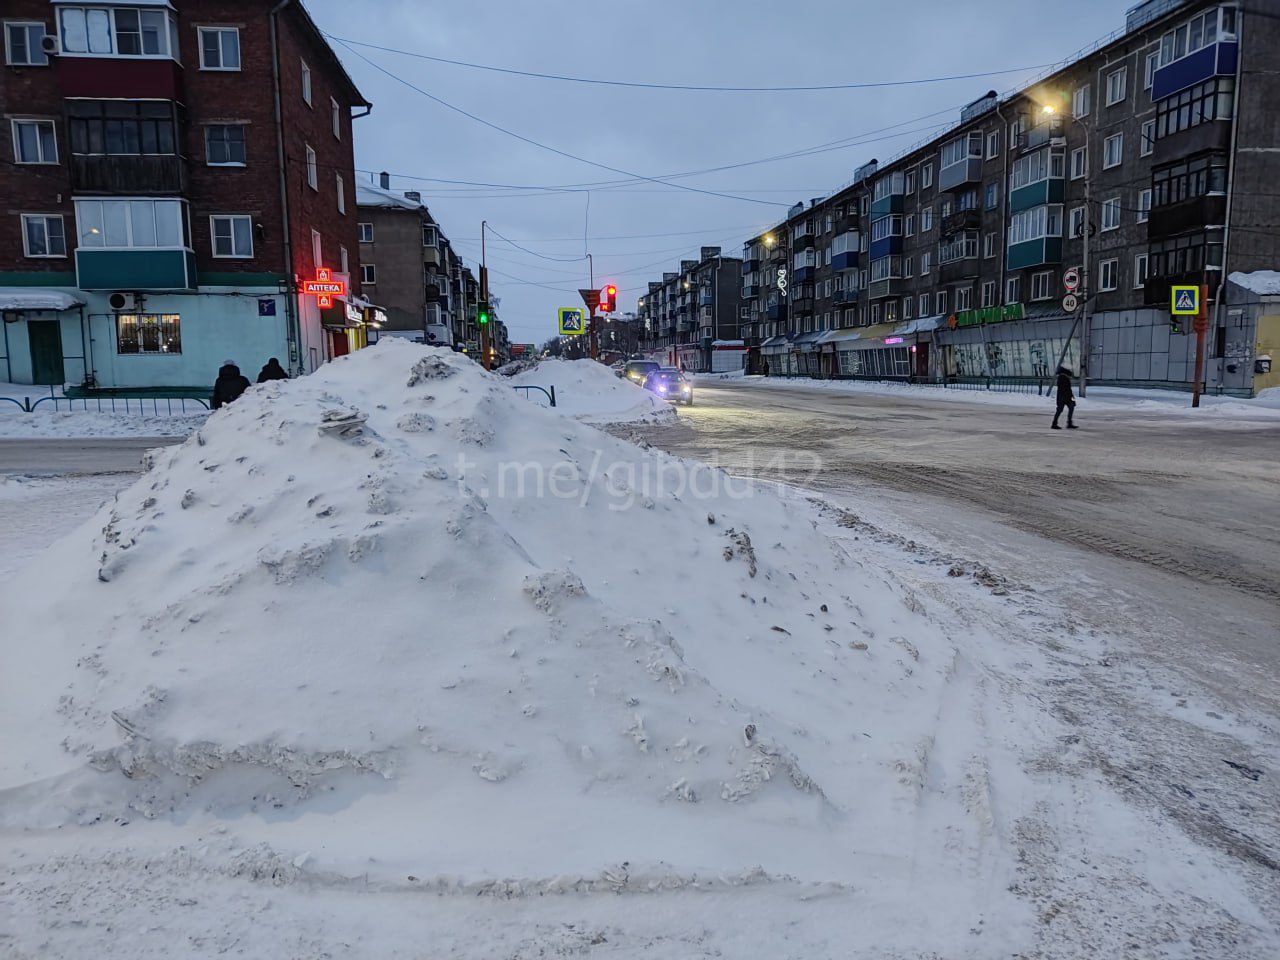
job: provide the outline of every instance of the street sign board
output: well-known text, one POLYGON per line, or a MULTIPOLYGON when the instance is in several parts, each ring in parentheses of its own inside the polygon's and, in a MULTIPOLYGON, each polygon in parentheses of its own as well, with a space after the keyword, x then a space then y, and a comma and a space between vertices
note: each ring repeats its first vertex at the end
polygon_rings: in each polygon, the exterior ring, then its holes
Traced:
POLYGON ((1068 313, 1073 313, 1079 307, 1079 301, 1077 296, 1073 293, 1069 293, 1062 299, 1062 306, 1064 311, 1068 313))
POLYGON ((558 309, 559 329, 560 335, 583 335, 586 331, 586 326, 583 309, 578 307, 563 307, 558 309))
POLYGON ((1073 293, 1078 289, 1080 282, 1080 272, 1078 268, 1072 267, 1065 271, 1063 277, 1064 286, 1067 291, 1073 293))
POLYGON ((596 289, 584 289, 580 288, 579 291, 584 303, 590 311, 594 311, 599 305, 600 301, 600 290, 596 289))
POLYGON ((1171 315, 1194 315, 1200 312, 1200 286, 1174 285, 1171 289, 1171 315))

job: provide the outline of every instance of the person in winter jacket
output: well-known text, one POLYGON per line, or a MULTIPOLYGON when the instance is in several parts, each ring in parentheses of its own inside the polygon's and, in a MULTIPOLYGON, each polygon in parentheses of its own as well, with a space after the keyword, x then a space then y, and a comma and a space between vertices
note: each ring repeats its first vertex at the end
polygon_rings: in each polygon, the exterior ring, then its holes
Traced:
POLYGON ((1073 422, 1074 410, 1076 405, 1071 384, 1073 372, 1064 367, 1059 367, 1057 372, 1056 385, 1056 409, 1051 428, 1060 430, 1059 419, 1065 407, 1067 411, 1067 429, 1077 429, 1073 422))
POLYGON ((242 395, 251 385, 249 380, 241 374, 240 370, 233 360, 225 360, 219 371, 213 390, 211 408, 215 410, 233 401, 242 395))
POLYGON ((260 384, 272 380, 284 380, 289 379, 287 372, 281 366, 277 358, 271 357, 261 370, 257 378, 256 382, 260 384))

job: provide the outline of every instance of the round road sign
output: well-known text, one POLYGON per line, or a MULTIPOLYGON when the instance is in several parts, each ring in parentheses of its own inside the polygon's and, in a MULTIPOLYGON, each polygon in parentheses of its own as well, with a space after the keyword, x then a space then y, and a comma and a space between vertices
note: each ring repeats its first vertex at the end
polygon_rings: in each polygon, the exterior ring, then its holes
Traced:
POLYGON ((1067 294, 1062 301, 1062 306, 1065 312, 1072 313, 1078 308, 1079 304, 1078 297, 1074 294, 1067 294))
POLYGON ((1078 268, 1073 267, 1065 271, 1063 277, 1064 285, 1067 291, 1073 292, 1078 289, 1080 281, 1080 273, 1078 268))

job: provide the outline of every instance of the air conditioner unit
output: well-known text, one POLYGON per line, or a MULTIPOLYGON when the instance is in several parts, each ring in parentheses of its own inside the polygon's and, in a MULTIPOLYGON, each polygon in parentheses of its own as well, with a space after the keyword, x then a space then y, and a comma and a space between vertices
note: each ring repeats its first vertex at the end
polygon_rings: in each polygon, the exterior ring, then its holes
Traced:
POLYGON ((57 36, 45 34, 41 40, 41 49, 46 56, 56 56, 60 53, 58 40, 57 36))
POLYGON ((123 292, 114 292, 109 295, 108 301, 110 306, 113 311, 131 311, 136 309, 137 305, 137 298, 135 294, 123 292))

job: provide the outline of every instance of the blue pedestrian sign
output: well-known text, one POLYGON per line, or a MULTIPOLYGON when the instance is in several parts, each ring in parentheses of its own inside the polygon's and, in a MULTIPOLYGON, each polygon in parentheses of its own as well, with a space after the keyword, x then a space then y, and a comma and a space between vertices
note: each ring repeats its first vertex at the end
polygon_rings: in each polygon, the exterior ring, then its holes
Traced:
POLYGON ((1171 287, 1171 315, 1195 315, 1199 313, 1200 307, 1199 301, 1200 297, 1200 286, 1176 285, 1171 287))
POLYGON ((586 331, 586 327, 583 308, 577 307, 567 307, 558 309, 559 325, 559 334, 564 335, 583 335, 586 331))

